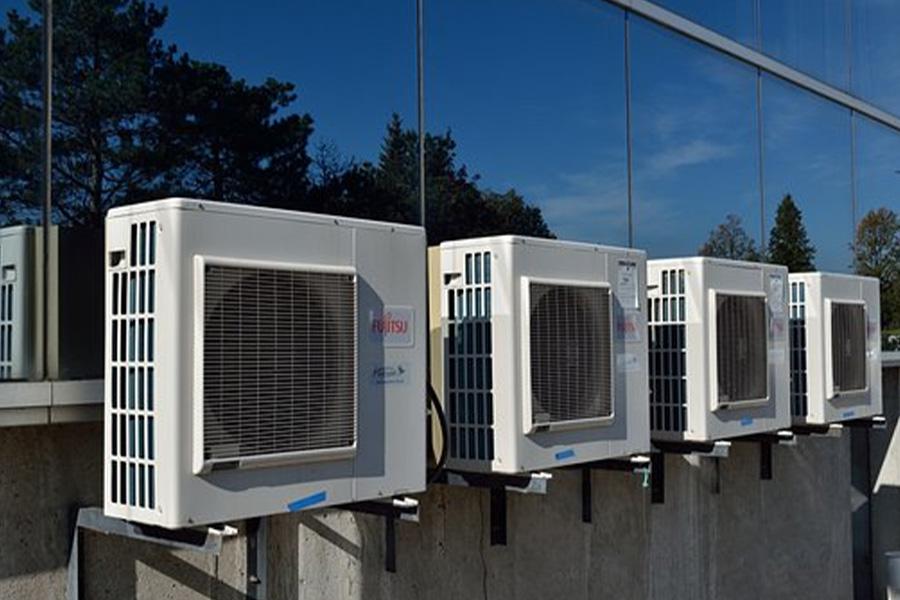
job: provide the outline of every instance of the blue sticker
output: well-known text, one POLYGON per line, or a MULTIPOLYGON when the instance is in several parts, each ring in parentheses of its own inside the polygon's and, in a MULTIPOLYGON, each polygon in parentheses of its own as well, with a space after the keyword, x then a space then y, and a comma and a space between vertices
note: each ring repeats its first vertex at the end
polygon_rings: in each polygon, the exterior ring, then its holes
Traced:
POLYGON ((575 457, 575 451, 572 449, 567 449, 556 453, 555 456, 556 460, 563 460, 573 458, 575 457))
POLYGON ((287 505, 288 510, 292 512, 298 511, 320 503, 325 501, 327 497, 326 491, 322 491, 294 501, 287 505))
POLYGON ((843 413, 842 416, 844 418, 849 418, 854 416, 855 415, 855 411, 851 410, 843 413))
POLYGON ((740 421, 741 426, 748 426, 752 425, 753 421, 753 417, 743 417, 740 421))

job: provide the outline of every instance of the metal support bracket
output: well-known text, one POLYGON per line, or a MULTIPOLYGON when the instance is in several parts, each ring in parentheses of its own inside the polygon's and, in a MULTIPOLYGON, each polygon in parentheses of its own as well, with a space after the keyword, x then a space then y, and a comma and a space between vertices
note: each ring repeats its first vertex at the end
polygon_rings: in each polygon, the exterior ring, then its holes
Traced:
POLYGON ((864 419, 857 419, 842 421, 841 425, 852 428, 871 429, 881 430, 886 428, 887 424, 886 418, 883 416, 875 416, 864 419))
POLYGON ((793 425, 790 430, 794 436, 801 436, 841 437, 844 428, 843 424, 838 423, 826 425, 793 425))
POLYGON ((638 455, 627 458, 596 461, 580 465, 575 465, 566 468, 580 470, 581 474, 582 504, 582 523, 592 523, 593 502, 592 497, 592 474, 594 470, 636 473, 649 473, 651 458, 645 455, 638 455))
POLYGON ((455 471, 445 471, 437 482, 458 486, 484 488, 490 490, 490 545, 507 545, 507 492, 527 494, 547 494, 547 482, 553 477, 550 473, 542 472, 517 475, 495 474, 455 471))
POLYGON ((247 580, 246 584, 247 596, 249 600, 264 600, 267 596, 267 569, 268 523, 265 517, 247 519, 246 532, 247 580))
POLYGON ((713 459, 715 463, 715 478, 712 490, 713 494, 718 494, 720 490, 719 477, 719 465, 720 459, 728 457, 731 444, 729 441, 720 440, 712 442, 668 441, 653 441, 653 451, 650 455, 651 499, 651 504, 663 504, 665 500, 665 454, 687 455, 713 459))
POLYGON ((337 506, 335 508, 352 512, 380 516, 384 518, 385 530, 385 572, 396 573, 396 533, 395 524, 397 519, 409 522, 419 523, 419 505, 418 500, 408 497, 398 497, 383 501, 367 501, 337 506))
POLYGON ((734 438, 734 442, 750 442, 759 444, 760 462, 760 479, 765 481, 772 480, 773 476, 772 455, 772 447, 775 445, 795 445, 796 441, 794 433, 789 430, 780 430, 772 433, 764 433, 756 434, 734 438))
POLYGON ((107 535, 113 535, 138 541, 152 543, 174 549, 195 551, 206 554, 220 555, 224 538, 234 537, 239 533, 236 528, 226 525, 201 529, 189 529, 169 530, 161 527, 144 525, 106 516, 99 507, 87 507, 78 509, 75 522, 67 572, 66 600, 80 600, 83 596, 82 591, 82 567, 81 562, 83 531, 92 531, 107 535))

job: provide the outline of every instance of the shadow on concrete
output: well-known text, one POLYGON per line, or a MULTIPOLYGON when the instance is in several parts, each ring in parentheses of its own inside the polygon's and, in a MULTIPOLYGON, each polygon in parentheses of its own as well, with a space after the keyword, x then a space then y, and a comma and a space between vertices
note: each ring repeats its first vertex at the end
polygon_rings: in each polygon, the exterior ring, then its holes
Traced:
POLYGON ((305 514, 300 517, 300 525, 305 526, 325 540, 352 557, 357 560, 362 560, 362 548, 333 529, 312 515, 305 514))
POLYGON ((219 578, 224 569, 219 569, 221 557, 200 554, 192 555, 200 564, 194 564, 169 549, 147 543, 136 543, 128 539, 86 531, 83 552, 82 589, 84 598, 105 600, 112 599, 137 598, 139 589, 144 593, 155 588, 157 595, 169 587, 168 597, 179 598, 185 596, 175 588, 191 591, 204 598, 220 600, 246 600, 247 594, 219 578))

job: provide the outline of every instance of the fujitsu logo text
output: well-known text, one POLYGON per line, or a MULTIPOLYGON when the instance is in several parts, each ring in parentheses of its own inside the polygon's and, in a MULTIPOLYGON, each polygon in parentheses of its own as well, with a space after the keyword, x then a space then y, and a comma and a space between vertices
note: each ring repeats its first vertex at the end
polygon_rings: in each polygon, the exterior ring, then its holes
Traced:
POLYGON ((371 332, 377 334, 406 334, 409 328, 409 320, 401 318, 395 318, 393 314, 389 312, 379 317, 373 318, 371 324, 371 332))

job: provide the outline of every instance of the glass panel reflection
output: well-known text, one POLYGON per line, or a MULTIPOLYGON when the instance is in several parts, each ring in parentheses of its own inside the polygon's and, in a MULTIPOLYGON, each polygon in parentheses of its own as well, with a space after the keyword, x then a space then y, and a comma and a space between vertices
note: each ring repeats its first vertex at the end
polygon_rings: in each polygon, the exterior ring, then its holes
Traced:
POLYGON ((762 48, 765 53, 795 68, 843 89, 849 89, 850 67, 850 20, 847 0, 820 0, 813 2, 806 0, 760 0, 760 24, 762 48))
POLYGON ((756 0, 653 0, 657 4, 714 31, 752 48, 758 48, 758 43, 756 11, 756 0))
POLYGON ((426 89, 428 129, 433 132, 452 130, 461 163, 468 165, 481 177, 480 186, 500 192, 513 188, 528 201, 539 205, 550 228, 559 238, 627 245, 627 188, 624 50, 624 12, 604 3, 543 0, 499 0, 487 3, 474 0, 432 3, 426 12, 428 29, 426 89))
POLYGON ((800 208, 810 240, 817 249, 815 265, 819 270, 846 272, 850 267, 850 243, 853 229, 852 218, 850 116, 848 110, 769 76, 763 76, 764 183, 767 232, 771 229, 778 204, 788 193, 800 208))
POLYGON ((891 1, 851 0, 852 10, 852 89, 854 94, 897 115, 900 115, 900 68, 897 67, 900 50, 900 2, 891 1))
POLYGON ((634 171, 635 246, 648 249, 652 257, 695 255, 710 233, 731 214, 737 215, 750 236, 758 239, 761 223, 759 206, 758 141, 756 102, 756 72, 748 67, 642 20, 633 19, 631 32, 634 171))
POLYGON ((862 117, 855 115, 856 183, 857 205, 856 217, 857 223, 867 212, 884 207, 900 213, 900 133, 862 117))

